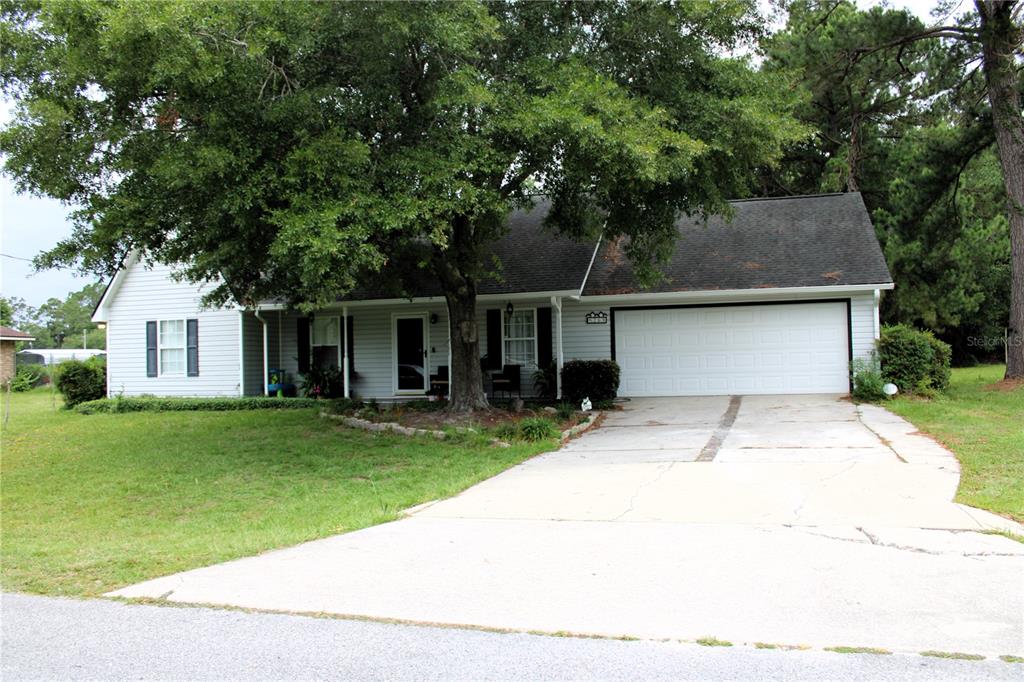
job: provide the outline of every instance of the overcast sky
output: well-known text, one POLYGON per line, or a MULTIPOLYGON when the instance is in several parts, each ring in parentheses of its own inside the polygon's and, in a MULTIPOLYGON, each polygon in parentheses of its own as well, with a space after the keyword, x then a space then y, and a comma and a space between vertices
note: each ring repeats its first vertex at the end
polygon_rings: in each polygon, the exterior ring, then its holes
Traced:
MULTIPOLYGON (((35 273, 30 262, 21 259, 31 259, 39 253, 52 247, 70 234, 71 227, 67 217, 68 209, 57 201, 17 194, 12 182, 6 175, 0 174, 0 254, 0 289, 4 296, 24 298, 30 305, 37 306, 52 297, 62 298, 94 280, 76 277, 68 270, 52 270, 35 273)), ((926 20, 937 0, 891 0, 890 5, 909 8, 926 20)), ((0 100, 0 124, 8 123, 11 115, 11 103, 0 100)), ((859 0, 862 6, 880 4, 877 0, 859 0)))

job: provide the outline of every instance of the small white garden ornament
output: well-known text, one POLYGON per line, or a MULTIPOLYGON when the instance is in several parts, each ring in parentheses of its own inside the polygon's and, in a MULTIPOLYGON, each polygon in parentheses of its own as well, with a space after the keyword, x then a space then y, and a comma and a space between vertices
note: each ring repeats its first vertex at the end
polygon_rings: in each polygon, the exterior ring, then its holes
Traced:
POLYGON ((883 393, 888 397, 892 397, 898 393, 898 388, 895 384, 891 383, 885 383, 882 388, 883 393))
POLYGON ((592 403, 588 396, 587 398, 584 398, 581 404, 581 410, 588 413, 592 408, 592 403))

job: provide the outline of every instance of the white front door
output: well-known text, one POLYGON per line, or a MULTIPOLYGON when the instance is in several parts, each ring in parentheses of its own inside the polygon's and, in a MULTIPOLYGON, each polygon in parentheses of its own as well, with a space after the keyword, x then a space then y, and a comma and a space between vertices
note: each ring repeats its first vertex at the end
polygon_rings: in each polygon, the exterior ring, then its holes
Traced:
POLYGON ((769 304, 735 306, 621 309, 615 311, 615 357, 621 368, 620 395, 626 397, 655 396, 824 393, 847 393, 849 389, 849 341, 847 303, 843 302, 769 304))
POLYGON ((429 375, 427 363, 427 330, 425 314, 395 316, 393 323, 394 390, 396 394, 413 394, 426 392, 429 386, 429 375))

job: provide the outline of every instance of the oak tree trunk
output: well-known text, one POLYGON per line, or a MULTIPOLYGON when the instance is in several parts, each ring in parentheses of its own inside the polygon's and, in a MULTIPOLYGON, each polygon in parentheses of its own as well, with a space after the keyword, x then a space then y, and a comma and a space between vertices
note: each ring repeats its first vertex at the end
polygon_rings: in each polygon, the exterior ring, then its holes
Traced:
POLYGON ((1020 28, 1014 24, 1012 13, 1017 2, 998 0, 975 0, 980 17, 983 67, 995 131, 996 145, 1006 187, 1011 249, 1011 286, 1006 378, 1024 378, 1024 120, 1022 114, 1018 75, 1015 62, 1020 45, 1020 28))
POLYGON ((453 222, 450 242, 446 250, 434 249, 433 271, 439 282, 446 299, 448 310, 452 366, 449 370, 449 410, 453 412, 466 412, 489 407, 483 385, 483 374, 480 362, 480 345, 476 311, 477 285, 474 273, 479 269, 480 255, 479 237, 470 221, 464 217, 458 217, 453 222))
POLYGON ((488 407, 488 402, 484 391, 480 361, 479 337, 476 312, 476 287, 468 286, 446 293, 449 316, 452 365, 449 380, 450 397, 449 410, 456 412, 467 412, 488 407))

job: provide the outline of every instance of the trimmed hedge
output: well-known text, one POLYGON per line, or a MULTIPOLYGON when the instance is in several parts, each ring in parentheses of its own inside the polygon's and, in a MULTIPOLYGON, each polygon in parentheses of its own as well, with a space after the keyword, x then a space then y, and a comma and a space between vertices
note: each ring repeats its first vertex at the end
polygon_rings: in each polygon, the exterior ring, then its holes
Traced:
POLYGON ((71 408, 81 403, 101 399, 106 393, 106 365, 105 360, 98 358, 91 358, 85 361, 75 360, 67 360, 57 365, 54 371, 54 381, 57 388, 64 397, 65 407, 71 408))
POLYGON ((944 390, 949 386, 950 376, 951 346, 935 338, 931 332, 918 330, 904 323, 883 327, 878 345, 882 371, 883 380, 896 384, 903 392, 927 392, 931 390, 944 390))
POLYGON ((323 400, 308 398, 251 397, 237 398, 172 398, 150 397, 129 397, 94 400, 80 404, 75 408, 77 412, 84 414, 134 412, 203 411, 228 411, 270 409, 291 409, 324 408, 339 412, 353 407, 355 403, 351 401, 339 400, 323 400))
POLYGON ((562 387, 563 397, 570 402, 578 404, 585 398, 589 398, 595 406, 600 402, 609 401, 616 397, 620 381, 620 368, 614 360, 595 360, 591 361, 573 360, 563 364, 562 375, 562 387))

